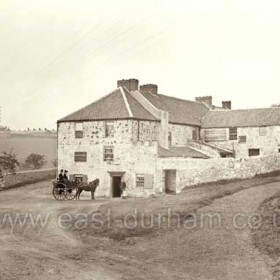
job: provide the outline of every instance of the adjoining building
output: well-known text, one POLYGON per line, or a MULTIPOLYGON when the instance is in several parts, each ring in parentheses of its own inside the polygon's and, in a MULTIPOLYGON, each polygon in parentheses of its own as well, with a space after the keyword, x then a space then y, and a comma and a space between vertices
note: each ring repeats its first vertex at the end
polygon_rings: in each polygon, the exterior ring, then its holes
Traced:
POLYGON ((280 141, 279 129, 280 121, 280 108, 275 108, 252 110, 231 110, 231 101, 224 101, 221 107, 212 106, 212 96, 198 97, 194 102, 159 94, 157 85, 149 84, 139 86, 139 81, 135 79, 119 80, 117 84, 118 88, 99 100, 63 118, 58 121, 58 168, 67 169, 75 177, 83 176, 84 180, 100 179, 100 185, 97 190, 97 196, 120 197, 120 182, 125 180, 127 187, 127 195, 135 197, 177 191, 176 167, 172 169, 165 169, 161 163, 163 159, 171 158, 173 162, 182 159, 197 159, 203 161, 213 158, 230 157, 245 157, 257 155, 266 155, 278 152, 280 141))

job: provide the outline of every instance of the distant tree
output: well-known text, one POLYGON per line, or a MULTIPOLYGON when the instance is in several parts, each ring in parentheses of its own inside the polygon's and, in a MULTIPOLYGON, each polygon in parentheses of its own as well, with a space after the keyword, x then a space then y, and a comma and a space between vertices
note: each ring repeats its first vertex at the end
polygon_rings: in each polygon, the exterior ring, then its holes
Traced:
POLYGON ((272 109, 274 107, 280 107, 280 104, 275 104, 271 105, 272 109))
POLYGON ((28 127, 27 131, 30 131, 30 128, 28 127))
POLYGON ((9 150, 11 151, 8 153, 4 151, 0 157, 0 168, 9 172, 14 173, 15 173, 16 169, 16 167, 20 165, 16 157, 17 157, 13 150, 9 150))
POLYGON ((41 131, 43 129, 40 128, 37 130, 41 131))
POLYGON ((53 166, 56 167, 58 166, 58 160, 56 159, 55 158, 52 162, 53 166))
POLYGON ((35 127, 34 129, 33 127, 33 131, 36 131, 35 127))
POLYGON ((26 166, 32 166, 35 168, 33 169, 38 169, 42 168, 45 164, 46 162, 45 157, 46 156, 42 155, 36 153, 32 153, 26 158, 25 162, 26 166))

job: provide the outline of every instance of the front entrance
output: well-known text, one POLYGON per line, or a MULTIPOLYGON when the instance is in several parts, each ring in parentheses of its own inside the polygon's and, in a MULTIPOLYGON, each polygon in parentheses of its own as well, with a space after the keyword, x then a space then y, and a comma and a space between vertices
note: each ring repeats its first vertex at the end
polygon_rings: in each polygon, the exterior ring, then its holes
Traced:
POLYGON ((112 196, 115 197, 121 197, 121 176, 112 176, 112 196))
POLYGON ((165 192, 168 193, 176 193, 176 170, 165 170, 165 192))

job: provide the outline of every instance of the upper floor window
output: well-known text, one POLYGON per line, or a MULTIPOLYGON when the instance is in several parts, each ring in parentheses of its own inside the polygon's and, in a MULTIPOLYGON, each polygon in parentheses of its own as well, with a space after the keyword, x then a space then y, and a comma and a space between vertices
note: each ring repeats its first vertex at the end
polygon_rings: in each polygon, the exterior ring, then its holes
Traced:
POLYGON ((75 162, 86 162, 87 160, 87 152, 75 152, 74 159, 75 162))
POLYGON ((82 122, 79 122, 75 123, 75 138, 83 138, 83 124, 82 122))
POLYGON ((111 162, 114 158, 114 151, 113 147, 107 146, 108 147, 104 147, 104 161, 111 160, 111 162))
POLYGON ((237 127, 231 127, 233 128, 229 128, 229 140, 237 140, 237 127))
POLYGON ((239 136, 239 143, 246 143, 247 141, 247 140, 246 136, 239 136))
POLYGON ((195 128, 192 132, 192 140, 196 141, 197 139, 198 141, 198 130, 196 129, 195 128))
POLYGON ((113 121, 106 121, 105 124, 105 137, 113 137, 114 135, 114 125, 113 121))
POLYGON ((265 127, 259 127, 259 135, 261 136, 265 136, 267 133, 267 127, 263 126, 265 127))

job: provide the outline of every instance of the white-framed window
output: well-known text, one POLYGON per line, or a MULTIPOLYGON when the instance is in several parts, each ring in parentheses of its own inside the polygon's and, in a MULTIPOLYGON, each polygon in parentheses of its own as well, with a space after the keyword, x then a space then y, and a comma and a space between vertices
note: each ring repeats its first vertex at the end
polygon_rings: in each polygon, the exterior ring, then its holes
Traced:
POLYGON ((109 161, 107 160, 112 161, 114 158, 114 148, 111 146, 105 146, 104 149, 104 161, 109 161))
POLYGON ((114 135, 114 122, 112 121, 105 121, 105 137, 113 137, 114 135))
POLYGON ((136 187, 144 187, 145 185, 145 176, 143 175, 136 175, 136 187))
POLYGON ((153 183, 154 179, 152 178, 154 178, 153 174, 136 174, 136 187, 148 189, 152 189, 153 187, 153 183))
POLYGON ((74 157, 74 161, 77 162, 86 162, 87 160, 87 152, 75 152, 74 157))
POLYGON ((267 127, 265 126, 261 127, 259 127, 259 135, 261 136, 265 136, 267 133, 267 127))
POLYGON ((83 122, 76 122, 75 125, 75 138, 83 138, 83 122))
POLYGON ((237 140, 237 127, 231 127, 233 128, 229 128, 229 140, 237 140))

